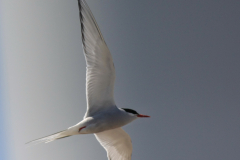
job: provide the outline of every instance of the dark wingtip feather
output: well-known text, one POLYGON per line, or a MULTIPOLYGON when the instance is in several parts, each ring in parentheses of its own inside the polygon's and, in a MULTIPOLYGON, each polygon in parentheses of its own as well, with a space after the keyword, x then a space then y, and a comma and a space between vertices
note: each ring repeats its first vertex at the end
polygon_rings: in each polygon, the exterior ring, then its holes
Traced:
POLYGON ((85 0, 78 0, 79 13, 81 28, 82 43, 84 48, 84 52, 86 47, 85 40, 85 32, 84 27, 85 29, 84 24, 84 18, 83 14, 87 14, 89 15, 92 22, 95 27, 96 30, 104 43, 106 44, 106 43, 97 24, 97 23, 90 9, 85 0), (87 13, 82 13, 85 12, 87 13))
POLYGON ((83 21, 82 8, 82 0, 78 0, 79 14, 80 20, 81 30, 82 42, 85 49, 85 44, 84 29, 83 21))

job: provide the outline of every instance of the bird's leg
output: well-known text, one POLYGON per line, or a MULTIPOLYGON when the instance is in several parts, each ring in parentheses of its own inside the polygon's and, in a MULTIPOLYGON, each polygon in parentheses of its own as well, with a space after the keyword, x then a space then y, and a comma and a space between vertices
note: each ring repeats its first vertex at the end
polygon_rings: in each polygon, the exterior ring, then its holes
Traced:
POLYGON ((79 132, 84 128, 86 128, 86 126, 79 128, 79 132))

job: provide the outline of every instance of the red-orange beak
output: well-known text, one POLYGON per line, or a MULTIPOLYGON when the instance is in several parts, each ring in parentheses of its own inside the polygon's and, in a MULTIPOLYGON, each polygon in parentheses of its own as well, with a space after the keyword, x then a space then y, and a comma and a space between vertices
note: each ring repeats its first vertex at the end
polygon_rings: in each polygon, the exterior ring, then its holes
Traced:
POLYGON ((145 117, 150 117, 150 116, 139 114, 136 116, 141 118, 145 117))

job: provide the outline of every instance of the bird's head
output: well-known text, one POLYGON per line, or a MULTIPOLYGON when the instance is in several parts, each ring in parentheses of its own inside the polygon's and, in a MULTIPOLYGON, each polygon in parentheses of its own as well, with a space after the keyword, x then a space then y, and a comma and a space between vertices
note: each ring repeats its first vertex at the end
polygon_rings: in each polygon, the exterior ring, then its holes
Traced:
POLYGON ((140 114, 134 110, 126 108, 120 108, 122 109, 130 115, 133 116, 140 117, 138 118, 142 118, 151 117, 149 116, 140 114))

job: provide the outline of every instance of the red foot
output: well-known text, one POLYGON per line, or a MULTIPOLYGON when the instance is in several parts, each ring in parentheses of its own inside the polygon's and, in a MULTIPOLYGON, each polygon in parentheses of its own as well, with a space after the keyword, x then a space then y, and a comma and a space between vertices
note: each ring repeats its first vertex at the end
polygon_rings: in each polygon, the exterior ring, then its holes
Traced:
POLYGON ((79 128, 79 132, 84 128, 86 128, 86 126, 79 128))

